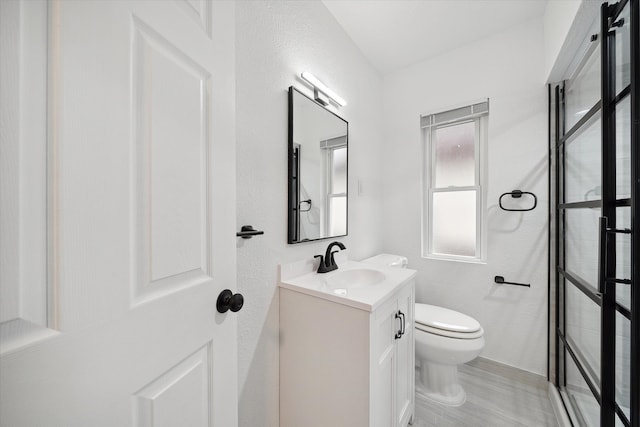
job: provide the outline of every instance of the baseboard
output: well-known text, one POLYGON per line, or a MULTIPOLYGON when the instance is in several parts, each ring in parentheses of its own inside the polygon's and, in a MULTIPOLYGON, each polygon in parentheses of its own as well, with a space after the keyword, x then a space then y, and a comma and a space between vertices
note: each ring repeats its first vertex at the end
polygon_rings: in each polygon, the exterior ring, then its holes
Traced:
POLYGON ((538 374, 500 362, 482 357, 479 357, 467 363, 467 365, 473 366, 495 374, 502 375, 508 378, 514 379, 523 383, 530 384, 541 390, 545 390, 547 386, 547 380, 545 376, 538 374))
POLYGON ((573 425, 571 422, 559 392, 553 383, 549 382, 548 385, 548 394, 551 405, 555 415, 558 422, 559 427, 572 427, 573 425))

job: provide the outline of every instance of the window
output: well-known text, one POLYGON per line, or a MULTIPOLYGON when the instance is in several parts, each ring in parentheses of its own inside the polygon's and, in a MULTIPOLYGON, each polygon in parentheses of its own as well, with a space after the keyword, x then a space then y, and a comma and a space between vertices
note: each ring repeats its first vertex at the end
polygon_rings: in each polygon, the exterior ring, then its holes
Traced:
POLYGON ((347 235, 347 136, 338 137, 321 141, 320 145, 325 154, 326 173, 324 175, 326 178, 325 189, 326 187, 326 205, 325 212, 327 213, 324 219, 324 231, 329 233, 325 235, 338 236, 347 235))
POLYGON ((424 143, 423 198, 423 221, 422 252, 424 257, 476 262, 484 260, 484 221, 485 199, 484 194, 486 137, 489 105, 488 101, 469 106, 420 117, 424 143))

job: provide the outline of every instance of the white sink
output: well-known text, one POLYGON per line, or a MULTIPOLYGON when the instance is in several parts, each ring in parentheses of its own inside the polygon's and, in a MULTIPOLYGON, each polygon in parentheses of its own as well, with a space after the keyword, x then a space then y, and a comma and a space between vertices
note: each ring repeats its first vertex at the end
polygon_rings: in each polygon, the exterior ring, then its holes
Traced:
POLYGON ((345 261, 339 264, 338 270, 321 274, 317 273, 317 259, 307 259, 293 263, 281 265, 279 287, 293 291, 314 296, 371 312, 388 298, 402 285, 415 277, 416 272, 412 269, 375 266, 367 263, 355 261, 345 261))
POLYGON ((384 281, 386 277, 384 273, 378 270, 363 268, 358 268, 334 272, 330 277, 327 277, 327 285, 334 289, 339 288, 349 289, 355 287, 360 287, 378 284, 384 281))

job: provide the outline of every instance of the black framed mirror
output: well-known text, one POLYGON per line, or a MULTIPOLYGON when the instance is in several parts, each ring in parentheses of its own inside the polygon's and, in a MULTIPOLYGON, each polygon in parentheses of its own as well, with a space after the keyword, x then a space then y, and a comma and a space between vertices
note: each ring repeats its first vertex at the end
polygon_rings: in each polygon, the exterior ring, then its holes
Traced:
POLYGON ((348 122, 291 86, 289 92, 288 153, 288 243, 292 244, 348 235, 348 122))

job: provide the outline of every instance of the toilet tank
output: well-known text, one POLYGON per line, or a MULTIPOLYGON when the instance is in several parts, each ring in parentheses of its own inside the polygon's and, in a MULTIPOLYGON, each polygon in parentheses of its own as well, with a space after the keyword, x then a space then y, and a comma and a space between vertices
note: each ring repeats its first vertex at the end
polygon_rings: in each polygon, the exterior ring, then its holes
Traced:
POLYGON ((389 266, 393 267, 406 268, 408 263, 408 258, 399 255, 387 254, 380 254, 375 256, 368 258, 362 261, 363 262, 383 266, 389 266))

